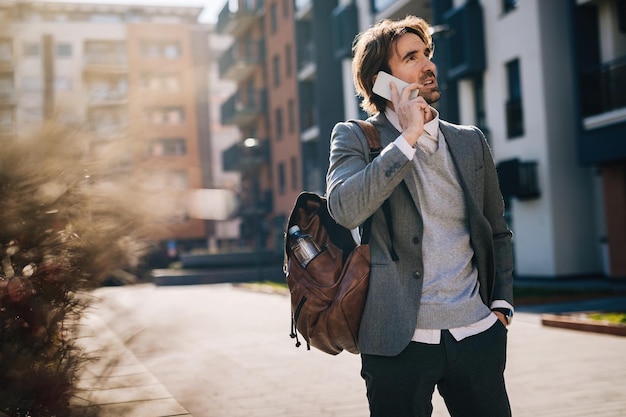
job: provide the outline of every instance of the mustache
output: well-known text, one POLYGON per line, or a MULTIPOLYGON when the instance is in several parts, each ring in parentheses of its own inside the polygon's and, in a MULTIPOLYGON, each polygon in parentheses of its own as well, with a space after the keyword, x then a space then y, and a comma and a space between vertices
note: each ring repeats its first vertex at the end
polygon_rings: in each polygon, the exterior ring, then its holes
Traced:
POLYGON ((420 81, 422 83, 431 78, 434 78, 436 81, 436 76, 433 71, 428 70, 421 78, 420 81))

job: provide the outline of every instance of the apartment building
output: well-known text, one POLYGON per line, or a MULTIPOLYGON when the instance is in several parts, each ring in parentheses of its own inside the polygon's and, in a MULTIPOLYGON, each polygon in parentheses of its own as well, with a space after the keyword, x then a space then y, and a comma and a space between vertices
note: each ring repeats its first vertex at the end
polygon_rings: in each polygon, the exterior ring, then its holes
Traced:
POLYGON ((283 244, 283 234, 286 217, 302 187, 300 159, 301 154, 298 130, 296 66, 294 34, 293 5, 292 0, 240 0, 235 8, 228 0, 219 15, 216 29, 218 33, 231 36, 232 44, 222 55, 219 62, 221 78, 234 81, 237 85, 236 91, 221 107, 222 124, 238 126, 241 136, 240 141, 224 152, 224 170, 237 171, 241 174, 240 200, 241 240, 246 247, 261 250, 280 251, 283 244))
MULTIPOLYGON (((238 171, 224 171, 222 154, 228 149, 241 142, 239 129, 234 125, 222 125, 221 120, 221 105, 236 92, 237 86, 235 81, 220 78, 219 59, 232 44, 230 36, 218 34, 212 24, 209 30, 209 95, 210 145, 203 151, 201 159, 206 172, 204 182, 206 188, 223 190, 227 190, 238 195, 240 191, 240 175, 238 171)), ((212 227, 209 236, 207 247, 210 252, 226 252, 240 247, 240 240, 241 218, 235 217, 230 219, 209 222, 212 227)))
MULTIPOLYGON (((484 131, 491 146, 507 208, 506 215, 513 232, 517 275, 530 277, 553 278, 585 275, 595 276, 626 277, 626 139, 626 89, 624 85, 626 78, 626 0, 500 0, 496 1, 460 0, 295 0, 295 35, 297 63, 299 136, 301 149, 302 190, 324 192, 330 130, 337 121, 364 116, 358 105, 351 79, 351 44, 357 33, 381 18, 403 18, 407 13, 425 17, 433 26, 439 83, 444 95, 436 106, 444 119, 457 123, 477 125, 484 131)), ((268 85, 272 82, 272 54, 264 57, 268 85)), ((268 1, 260 15, 269 23, 268 1)), ((280 156, 283 149, 272 149, 272 159, 280 156)), ((265 113, 270 125, 275 117, 268 109, 265 113)), ((240 2, 239 14, 244 11, 249 2, 240 2)), ((270 181, 272 193, 276 193, 276 181, 270 181)), ((274 205, 270 217, 279 213, 274 205)))
MULTIPOLYGON (((0 2, 0 17, 4 30, 0 35, 0 123, 2 130, 23 133, 44 119, 51 118, 89 131, 92 137, 91 150, 97 152, 100 146, 114 140, 132 141, 136 151, 129 157, 128 164, 150 170, 167 185, 182 189, 195 189, 205 187, 200 154, 209 141, 207 67, 208 46, 206 29, 197 23, 201 7, 136 6, 113 4, 34 2, 0 2)), ((156 239, 173 242, 182 247, 204 245, 207 237, 207 228, 204 221, 187 217, 181 205, 181 214, 156 239)))
MULTIPOLYGON (((424 17, 434 26, 435 54, 439 83, 444 94, 437 106, 443 118, 453 122, 477 125, 487 134, 498 167, 502 191, 506 199, 508 221, 513 231, 517 275, 544 278, 602 274, 614 277, 625 277, 626 189, 624 167, 626 148, 625 90, 626 70, 624 55, 626 48, 625 22, 626 2, 619 0, 536 0, 514 1, 441 0, 426 2, 364 0, 344 3, 344 20, 357 20, 361 29, 384 17, 402 17, 408 12, 424 17)), ((347 96, 354 92, 347 82, 344 86, 347 96)), ((344 64, 344 79, 349 68, 344 64)))

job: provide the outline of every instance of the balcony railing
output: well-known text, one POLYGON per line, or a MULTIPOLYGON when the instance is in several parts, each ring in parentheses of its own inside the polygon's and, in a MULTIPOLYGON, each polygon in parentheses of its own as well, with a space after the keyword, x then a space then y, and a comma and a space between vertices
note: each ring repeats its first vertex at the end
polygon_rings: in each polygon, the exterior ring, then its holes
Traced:
POLYGON ((0 104, 5 105, 14 105, 15 103, 15 92, 12 90, 0 90, 0 104))
POLYGON ((84 62, 85 70, 100 71, 107 71, 124 72, 128 70, 128 60, 126 55, 118 54, 107 54, 87 53, 84 58, 84 62))
POLYGON ((316 61, 315 56, 315 46, 312 41, 303 45, 298 51, 298 70, 301 71, 305 68, 309 66, 315 66, 316 61))
POLYGON ((111 104, 122 103, 126 101, 127 97, 127 92, 125 91, 107 90, 109 91, 93 91, 89 93, 89 104, 111 104))
POLYGON ((93 125, 92 128, 93 135, 98 139, 114 139, 124 137, 127 133, 128 125, 93 125))
POLYGON ((264 7, 263 0, 251 0, 240 3, 241 7, 237 10, 231 12, 228 0, 218 16, 218 20, 216 28, 218 33, 231 35, 232 36, 237 37, 250 28, 254 21, 260 18, 263 14, 264 7))
POLYGON ((230 125, 247 126, 254 122, 258 117, 265 113, 267 106, 267 92, 264 90, 249 94, 236 93, 221 105, 221 121, 223 125, 230 125))
POLYGON ((579 81, 579 87, 581 103, 581 112, 583 117, 593 116, 622 108, 626 108, 626 55, 610 62, 606 62, 592 68, 585 69, 581 71, 579 81))
POLYGON ((219 58, 219 67, 220 77, 224 79, 229 79, 237 81, 242 81, 248 78, 258 66, 263 63, 265 56, 264 41, 243 41, 241 42, 236 42, 219 58))
POLYGON ((222 157, 223 169, 228 172, 237 172, 255 168, 260 165, 269 164, 270 158, 270 149, 269 140, 265 139, 266 140, 260 140, 258 146, 254 147, 246 147, 241 143, 234 144, 223 152, 222 157))
POLYGON ((0 56, 0 71, 3 72, 9 72, 13 71, 13 58, 9 56, 0 56))

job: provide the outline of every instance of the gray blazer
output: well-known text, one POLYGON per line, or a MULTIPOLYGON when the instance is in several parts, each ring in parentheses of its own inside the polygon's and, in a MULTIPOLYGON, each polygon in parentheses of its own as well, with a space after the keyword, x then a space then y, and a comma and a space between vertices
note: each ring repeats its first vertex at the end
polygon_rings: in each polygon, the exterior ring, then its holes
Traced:
MULTIPOLYGON (((385 148, 401 134, 382 113, 369 119, 380 133, 384 150, 378 158, 368 164, 369 147, 363 132, 354 123, 339 123, 334 127, 331 138, 330 163, 327 175, 327 195, 331 214, 339 224, 351 229, 359 226, 373 214, 372 230, 370 241, 371 267, 370 284, 359 335, 359 348, 361 353, 390 356, 398 355, 409 343, 414 333, 423 281, 422 244, 423 226, 414 175, 410 174, 414 164, 395 146, 385 148), (390 200, 393 221, 394 245, 400 260, 393 262, 390 254, 390 236, 381 206, 386 199, 390 200)), ((477 127, 454 125, 440 120, 440 126, 459 176, 468 210, 471 244, 475 254, 481 298, 488 307, 493 300, 504 300, 513 305, 512 271, 513 267, 511 240, 512 235, 504 220, 504 206, 490 149, 481 131, 477 127)))

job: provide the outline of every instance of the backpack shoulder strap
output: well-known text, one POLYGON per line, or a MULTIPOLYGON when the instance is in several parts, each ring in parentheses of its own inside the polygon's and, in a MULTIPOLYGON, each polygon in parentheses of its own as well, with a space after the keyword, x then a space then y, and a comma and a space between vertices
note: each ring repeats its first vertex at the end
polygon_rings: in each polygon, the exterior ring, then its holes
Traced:
POLYGON ((356 123, 361 129, 364 133, 367 139, 370 150, 382 149, 380 138, 380 134, 374 125, 370 122, 362 120, 356 119, 352 119, 349 121, 356 123))

